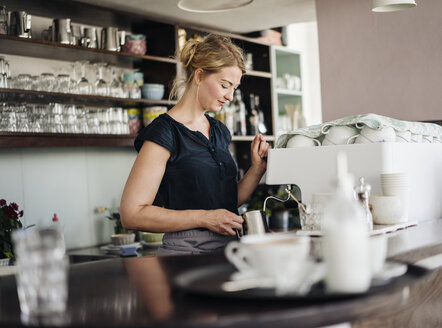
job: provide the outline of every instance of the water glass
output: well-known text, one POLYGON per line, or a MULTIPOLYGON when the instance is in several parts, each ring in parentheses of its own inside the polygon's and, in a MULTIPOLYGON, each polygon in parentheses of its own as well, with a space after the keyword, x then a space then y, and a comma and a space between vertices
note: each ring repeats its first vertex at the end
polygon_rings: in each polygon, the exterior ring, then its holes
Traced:
POLYGON ((17 129, 18 132, 29 132, 29 121, 28 117, 27 108, 25 104, 19 104, 15 106, 17 129))
POLYGON ((57 77, 57 88, 53 91, 56 91, 62 93, 67 93, 71 92, 71 80, 69 75, 67 74, 58 74, 57 77))
POLYGON ((24 316, 41 315, 48 315, 56 313, 63 313, 66 309, 68 291, 67 276, 67 262, 65 256, 65 247, 63 235, 61 229, 55 228, 29 229, 20 229, 13 232, 12 237, 17 260, 16 262, 17 266, 16 280, 21 312, 24 316))
POLYGON ((77 133, 80 133, 85 134, 89 133, 88 126, 87 115, 84 107, 82 106, 77 106, 76 109, 77 118, 76 122, 77 128, 76 126, 77 133))
POLYGON ((50 73, 42 73, 39 78, 38 89, 39 91, 43 91, 52 92, 57 89, 57 82, 55 78, 54 74, 50 73))
POLYGON ((63 108, 61 104, 55 103, 51 103, 50 105, 49 103, 50 116, 48 122, 49 120, 49 132, 54 133, 64 133, 63 116, 63 108))
POLYGON ((63 120, 64 126, 64 132, 67 133, 78 133, 77 126, 77 114, 75 105, 65 105, 63 114, 64 118, 63 120))
POLYGON ((87 112, 88 126, 88 132, 92 134, 99 134, 100 132, 100 125, 98 113, 97 111, 90 110, 87 112))
POLYGON ((27 90, 31 90, 32 86, 32 79, 30 74, 20 74, 15 78, 14 83, 14 87, 17 89, 27 90))

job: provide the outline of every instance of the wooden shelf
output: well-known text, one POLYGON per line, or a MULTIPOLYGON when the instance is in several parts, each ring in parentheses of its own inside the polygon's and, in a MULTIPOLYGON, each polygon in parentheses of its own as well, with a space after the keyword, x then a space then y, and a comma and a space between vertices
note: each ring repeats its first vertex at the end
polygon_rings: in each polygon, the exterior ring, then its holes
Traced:
POLYGON ((22 38, 14 36, 0 34, 0 53, 24 56, 35 57, 68 61, 72 61, 87 60, 91 62, 106 62, 115 65, 120 64, 127 64, 132 62, 149 61, 176 64, 176 60, 172 58, 148 55, 139 55, 102 49, 89 48, 81 46, 63 44, 55 42, 37 39, 26 38, 22 38))
POLYGON ((108 107, 117 106, 128 107, 132 106, 159 105, 174 105, 178 101, 142 99, 134 99, 110 97, 91 95, 70 94, 30 90, 12 89, 0 89, 0 101, 24 102, 35 103, 47 103, 54 102, 66 104, 74 104, 92 106, 110 106, 108 107))
POLYGON ((125 135, 107 135, 85 134, 71 134, 49 133, 35 133, 13 132, 0 132, 0 148, 34 147, 123 147, 133 147, 135 136, 125 135))
POLYGON ((249 70, 249 71, 246 72, 246 75, 259 77, 270 78, 272 77, 272 74, 269 72, 265 72, 249 70))
MULTIPOLYGON (((232 141, 236 142, 237 141, 253 141, 253 140, 255 136, 239 136, 235 135, 233 136, 232 137, 232 141)), ((275 137, 273 136, 265 135, 264 138, 267 141, 274 141, 275 139, 275 137)))

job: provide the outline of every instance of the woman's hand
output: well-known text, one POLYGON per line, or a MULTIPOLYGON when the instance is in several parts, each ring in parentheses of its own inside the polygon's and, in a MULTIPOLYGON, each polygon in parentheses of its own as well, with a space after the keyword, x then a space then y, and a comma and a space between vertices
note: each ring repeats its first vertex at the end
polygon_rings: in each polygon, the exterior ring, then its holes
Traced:
POLYGON ((223 209, 219 209, 215 210, 210 210, 206 212, 207 214, 205 221, 204 227, 214 232, 224 235, 232 235, 232 236, 236 235, 236 231, 234 229, 238 230, 242 229, 243 218, 227 210, 223 209))
POLYGON ((251 144, 251 156, 252 166, 256 166, 254 167, 261 169, 259 170, 265 171, 267 163, 266 160, 265 160, 271 147, 264 139, 264 138, 261 134, 257 134, 259 135, 256 135, 251 144))

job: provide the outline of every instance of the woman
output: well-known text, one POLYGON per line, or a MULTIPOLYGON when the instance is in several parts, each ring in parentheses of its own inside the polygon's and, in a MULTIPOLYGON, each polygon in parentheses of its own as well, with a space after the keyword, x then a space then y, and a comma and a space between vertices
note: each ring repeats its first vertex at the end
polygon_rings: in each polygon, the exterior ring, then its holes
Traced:
MULTIPOLYGON (((189 254, 197 254, 211 252, 224 248, 227 243, 236 237, 236 230, 241 229, 243 220, 236 209, 247 200, 256 187, 266 170, 265 158, 270 146, 260 134, 256 136, 251 145, 251 153, 252 165, 240 182, 236 180, 237 170, 229 151, 231 136, 225 125, 205 114, 206 110, 214 112, 220 111, 225 102, 232 100, 234 91, 239 85, 241 78, 245 71, 243 52, 226 37, 210 35, 201 41, 188 41, 183 48, 179 58, 185 70, 184 92, 177 104, 166 113, 161 115, 139 133, 135 141, 135 147, 139 153, 126 183, 121 202, 121 219, 125 228, 154 232, 165 232, 162 245, 156 255, 189 254), (158 191, 165 208, 152 205, 158 191)), ((180 84, 176 78, 172 93, 176 95, 180 84)))

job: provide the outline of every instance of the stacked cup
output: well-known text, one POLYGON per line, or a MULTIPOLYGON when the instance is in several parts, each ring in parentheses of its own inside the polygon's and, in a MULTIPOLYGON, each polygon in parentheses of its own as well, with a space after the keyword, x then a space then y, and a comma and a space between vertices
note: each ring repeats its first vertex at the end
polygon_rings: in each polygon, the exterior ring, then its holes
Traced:
POLYGON ((410 191, 410 179, 408 173, 390 173, 386 174, 381 174, 381 184, 384 196, 394 196, 398 197, 401 201, 403 208, 403 212, 402 216, 399 221, 402 222, 407 222, 408 220, 409 199, 410 191))

